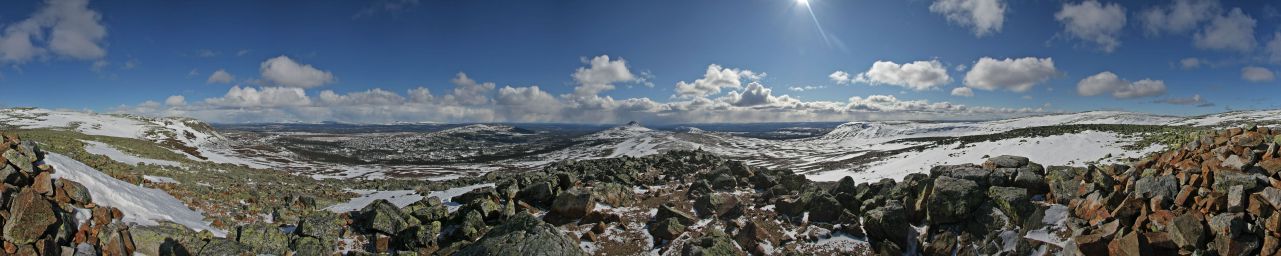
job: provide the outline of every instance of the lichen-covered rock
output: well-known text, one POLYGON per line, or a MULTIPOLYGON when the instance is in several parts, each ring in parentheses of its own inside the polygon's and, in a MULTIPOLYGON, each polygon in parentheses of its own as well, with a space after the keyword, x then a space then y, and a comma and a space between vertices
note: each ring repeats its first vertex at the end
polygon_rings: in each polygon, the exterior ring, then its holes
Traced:
POLYGON ((909 232, 911 228, 906 218, 905 210, 901 203, 896 200, 889 200, 882 206, 867 212, 864 216, 863 227, 870 241, 891 241, 900 245, 906 245, 909 232))
POLYGON ((1172 176, 1150 176, 1141 178, 1135 183, 1134 194, 1146 198, 1151 198, 1159 196, 1166 198, 1174 198, 1178 192, 1178 181, 1172 176))
POLYGON ((993 186, 988 189, 987 195, 998 208, 1003 212, 1005 216, 1012 218, 1015 223, 1023 223, 1026 218, 1034 209, 1029 195, 1026 189, 1022 188, 993 186))
POLYGON ((390 235, 398 233, 408 227, 408 223, 405 218, 406 214, 402 213, 398 207, 384 199, 378 199, 369 204, 360 211, 358 221, 364 228, 390 235))
POLYGON ((569 190, 561 193, 555 200, 552 205, 551 212, 561 217, 571 219, 576 219, 581 218, 594 210, 595 204, 595 200, 591 193, 583 192, 575 190, 569 190))
POLYGON ((552 225, 545 223, 526 213, 520 213, 503 224, 495 227, 487 233, 479 240, 458 250, 457 255, 531 255, 535 256, 542 255, 588 255, 579 247, 577 242, 552 225))
POLYGON ((927 211, 928 218, 932 224, 953 223, 962 221, 969 217, 971 212, 984 200, 983 192, 977 183, 971 180, 959 179, 946 176, 940 176, 934 180, 933 191, 929 200, 927 211))
POLYGON ((1005 168, 1016 168, 1026 166, 1030 160, 1028 158, 1019 156, 1002 155, 1000 156, 992 157, 983 163, 983 167, 986 169, 1005 168))
POLYGON ((690 225, 694 224, 698 220, 692 216, 692 215, 681 210, 675 208, 669 204, 660 205, 653 219, 659 221, 665 220, 669 218, 673 218, 680 222, 681 224, 686 225, 690 225))
POLYGON ((44 235, 50 232, 55 227, 59 220, 54 210, 52 202, 45 199, 33 190, 29 189, 25 189, 18 193, 10 204, 10 217, 6 219, 3 231, 4 240, 15 244, 22 245, 34 243, 44 235))
POLYGON ((293 239, 292 235, 284 232, 280 227, 275 225, 256 223, 240 227, 234 239, 238 242, 246 246, 253 248, 254 251, 261 254, 283 254, 289 250, 288 245, 293 239))
POLYGON ((671 240, 675 239, 685 232, 686 226, 680 222, 677 218, 672 217, 661 219, 650 226, 650 234, 657 238, 667 240, 671 240))
POLYGON ((447 208, 439 198, 434 196, 424 198, 405 207, 404 211, 424 223, 443 220, 448 218, 449 213, 447 208))

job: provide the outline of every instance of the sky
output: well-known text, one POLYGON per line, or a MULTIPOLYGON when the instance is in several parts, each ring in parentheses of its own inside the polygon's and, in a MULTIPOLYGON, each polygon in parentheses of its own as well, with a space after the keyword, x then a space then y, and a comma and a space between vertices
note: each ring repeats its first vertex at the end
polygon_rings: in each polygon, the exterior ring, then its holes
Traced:
POLYGON ((228 1, 149 0, 127 1, 46 0, 9 2, 0 12, 0 106, 65 109, 158 116, 186 116, 217 123, 334 121, 356 123, 445 122, 648 123, 716 123, 887 120, 967 120, 1078 111, 1118 110, 1170 115, 1195 115, 1247 109, 1281 108, 1276 72, 1281 63, 1281 13, 1274 2, 1258 0, 1228 1, 1194 0, 1144 1, 873 0, 543 1, 432 1, 428 0, 228 1))

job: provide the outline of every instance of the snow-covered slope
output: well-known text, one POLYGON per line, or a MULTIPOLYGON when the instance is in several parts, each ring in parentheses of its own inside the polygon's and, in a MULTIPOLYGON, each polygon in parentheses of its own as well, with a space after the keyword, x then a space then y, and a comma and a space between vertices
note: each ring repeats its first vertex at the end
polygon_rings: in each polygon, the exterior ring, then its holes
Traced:
POLYGON ((167 221, 183 225, 195 230, 208 230, 220 237, 226 236, 227 232, 213 227, 204 220, 203 214, 189 208, 181 201, 162 190, 151 188, 146 188, 116 179, 108 175, 71 158, 51 152, 47 157, 46 162, 54 167, 56 171, 51 177, 75 181, 85 186, 89 191, 94 203, 118 208, 125 213, 123 221, 145 225, 157 225, 159 221, 167 221))

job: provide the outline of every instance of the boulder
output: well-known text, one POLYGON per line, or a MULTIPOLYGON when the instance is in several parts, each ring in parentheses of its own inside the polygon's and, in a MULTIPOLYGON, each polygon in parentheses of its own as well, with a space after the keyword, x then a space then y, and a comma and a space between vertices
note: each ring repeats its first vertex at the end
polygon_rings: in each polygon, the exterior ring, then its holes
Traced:
POLYGON ((234 239, 238 242, 246 246, 253 248, 255 253, 264 254, 274 254, 281 255, 290 250, 288 247, 293 238, 290 234, 283 232, 279 226, 267 224, 257 223, 239 227, 234 239))
POLYGON ((1108 245, 1108 255, 1129 256, 1141 256, 1154 255, 1152 249, 1149 245, 1146 236, 1140 234, 1139 232, 1132 231, 1127 234, 1111 241, 1108 245))
POLYGON ((80 183, 75 181, 64 179, 58 179, 57 182, 59 186, 68 198, 72 201, 80 205, 92 203, 92 197, 86 187, 80 183))
POLYGON ((838 220, 839 217, 843 210, 840 202, 833 196, 826 194, 822 194, 817 196, 808 204, 809 220, 813 222, 833 223, 838 220))
POLYGON ((443 220, 447 218, 449 214, 448 209, 438 197, 430 197, 424 198, 407 206, 403 210, 412 216, 424 223, 443 220))
POLYGON ((737 185, 737 180, 732 176, 728 174, 723 173, 715 176, 711 179, 711 184, 714 189, 721 190, 733 190, 737 185))
POLYGON ((901 202, 894 200, 889 200, 882 206, 871 210, 866 213, 863 218, 863 227, 867 235, 869 241, 890 241, 901 246, 907 244, 907 239, 910 233, 911 227, 906 218, 906 212, 901 202))
POLYGON ((10 204, 10 216, 4 221, 3 234, 4 240, 15 244, 22 245, 34 243, 43 236, 52 231, 59 220, 53 208, 53 203, 47 200, 31 189, 24 189, 15 196, 10 204))
POLYGON ((991 170, 997 168, 1016 168, 1025 166, 1029 163, 1029 159, 1025 157, 1018 156, 1004 155, 993 157, 983 163, 983 168, 991 170))
POLYGON ((657 238, 667 240, 673 240, 685 232, 686 226, 680 222, 677 218, 673 217, 662 219, 651 225, 649 230, 650 234, 657 238))
POLYGON ((725 216, 729 214, 737 207, 739 202, 736 197, 731 194, 721 193, 704 194, 696 198, 694 204, 694 208, 697 214, 702 217, 716 217, 725 216))
POLYGON ((664 204, 660 205, 654 217, 654 220, 659 221, 663 221, 670 218, 674 218, 682 224, 685 225, 692 225, 698 220, 690 214, 675 208, 672 204, 664 204))
POLYGON ((298 236, 311 237, 321 239, 321 241, 332 242, 337 241, 344 221, 335 214, 327 211, 314 211, 305 213, 299 217, 298 223, 295 229, 298 236))
POLYGON ((576 219, 581 218, 594 210, 595 204, 595 200, 591 193, 583 192, 576 190, 567 190, 556 197, 552 205, 551 212, 561 217, 571 219, 576 219))
POLYGON ((1023 223, 1035 208, 1032 203, 1029 195, 1027 189, 1022 188, 993 186, 988 189, 987 195, 998 208, 1007 216, 1013 219, 1014 223, 1023 223))
POLYGON ((545 182, 540 182, 529 186, 525 187, 517 193, 517 197, 522 200, 531 203, 529 204, 544 206, 550 204, 555 198, 556 191, 552 184, 545 182))
POLYGON ((1213 173, 1215 174, 1213 181, 1214 181, 1212 188, 1216 191, 1228 191, 1233 185, 1241 185, 1244 191, 1254 192, 1256 188, 1260 186, 1260 176, 1240 172, 1228 171, 1218 171, 1213 173))
POLYGON ((962 221, 968 218, 973 210, 985 199, 978 184, 970 180, 960 179, 944 176, 935 179, 933 185, 933 192, 928 200, 927 215, 931 224, 953 223, 962 221))
POLYGON ((483 217, 480 212, 473 210, 471 211, 467 211, 463 218, 458 231, 456 234, 465 240, 471 241, 479 238, 484 234, 488 227, 486 225, 483 217))
POLYGON ((741 255, 746 254, 738 250, 733 240, 721 232, 715 231, 713 234, 702 237, 691 242, 694 242, 688 246, 686 246, 682 252, 682 255, 741 255))
POLYGON ((1145 198, 1151 198, 1159 196, 1166 198, 1174 198, 1178 192, 1179 189, 1177 180, 1172 176, 1151 176, 1147 177, 1144 177, 1135 182, 1134 193, 1136 195, 1145 198))
POLYGON ((396 234, 403 230, 409 226, 404 213, 395 205, 384 199, 378 199, 363 208, 359 213, 360 217, 357 222, 364 228, 385 234, 392 235, 396 234))

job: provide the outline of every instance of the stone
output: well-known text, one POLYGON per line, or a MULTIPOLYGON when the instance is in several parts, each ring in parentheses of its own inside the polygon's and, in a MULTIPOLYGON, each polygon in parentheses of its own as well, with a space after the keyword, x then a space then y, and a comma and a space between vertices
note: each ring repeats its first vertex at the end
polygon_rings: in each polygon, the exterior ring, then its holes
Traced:
POLYGON ((722 174, 717 175, 711 179, 711 184, 714 189, 721 190, 733 190, 737 185, 737 181, 734 177, 727 174, 722 173, 722 174))
POLYGON ((889 200, 882 206, 868 211, 864 216, 864 220, 863 225, 869 241, 889 241, 901 245, 906 245, 908 236, 910 232, 911 227, 906 219, 905 210, 902 204, 896 200, 889 200))
POLYGON ((1146 236, 1139 234, 1139 232, 1132 231, 1127 234, 1111 241, 1108 246, 1109 255, 1127 256, 1154 255, 1152 249, 1149 245, 1146 236))
POLYGON ((407 206, 403 210, 407 213, 425 223, 433 221, 438 221, 446 219, 448 217, 449 213, 447 208, 439 197, 432 196, 424 198, 407 206))
POLYGON ((1027 189, 1030 194, 1044 194, 1049 192, 1049 187, 1045 180, 1044 176, 1029 170, 1020 170, 1016 175, 1013 181, 1013 186, 1027 189))
POLYGON ((256 253, 263 254, 283 254, 289 250, 288 246, 292 238, 289 233, 282 232, 279 226, 258 223, 248 225, 239 227, 235 237, 236 241, 247 246, 254 248, 256 253))
POLYGON ((556 190, 550 183, 544 182, 540 182, 535 184, 525 187, 517 193, 517 197, 522 200, 534 205, 540 205, 544 206, 550 204, 555 198, 556 190))
POLYGON ((558 195, 552 205, 551 212, 561 217, 572 219, 578 219, 583 217, 593 211, 596 203, 591 193, 576 191, 578 190, 568 190, 558 195))
POLYGON ((657 221, 662 221, 670 218, 674 218, 683 225, 690 225, 694 224, 698 220, 690 214, 675 208, 669 204, 663 204, 665 205, 660 205, 653 219, 657 221))
POLYGON ((1228 191, 1233 185, 1242 185, 1244 191, 1253 191, 1261 185, 1259 178, 1251 174, 1228 171, 1218 171, 1214 173, 1212 189, 1216 191, 1228 191))
POLYGON ((1160 176, 1152 177, 1150 176, 1141 178, 1135 182, 1134 192, 1133 193, 1144 198, 1150 198, 1160 196, 1167 198, 1175 198, 1179 190, 1178 181, 1172 176, 1160 176))
POLYGON ((484 235, 487 228, 482 215, 477 211, 473 210, 467 212, 463 217, 463 221, 460 225, 460 230, 456 233, 466 240, 474 240, 479 238, 484 235))
POLYGON ((35 176, 32 180, 32 184, 31 189, 38 193, 42 195, 48 196, 52 196, 54 191, 53 182, 50 176, 50 172, 41 172, 35 176))
POLYGON ((661 219, 651 226, 649 232, 656 238, 667 240, 673 240, 685 232, 686 226, 681 223, 676 217, 670 217, 669 218, 661 219))
POLYGON ((1189 250, 1198 248, 1202 248, 1202 246, 1206 241, 1207 236, 1203 218, 1200 213, 1196 212, 1182 214, 1175 217, 1172 224, 1168 228, 1169 237, 1179 248, 1189 250))
POLYGON ((1274 175, 1279 172, 1281 172, 1281 158, 1273 158, 1271 159, 1263 160, 1256 164, 1256 166, 1261 168, 1265 170, 1270 175, 1274 175))
POLYGON ((1236 237, 1247 230, 1247 224, 1244 218, 1244 214, 1240 213, 1220 213, 1210 218, 1208 223, 1211 230, 1215 233, 1215 237, 1236 237))
POLYGON ((358 222, 365 228, 371 230, 390 235, 396 234, 408 227, 408 223, 405 214, 401 212, 399 208, 385 199, 378 199, 366 206, 359 212, 360 218, 358 222))
POLYGON ((331 242, 337 240, 340 234, 344 222, 335 214, 328 211, 313 211, 305 213, 299 217, 298 223, 295 229, 297 234, 301 236, 318 238, 322 240, 331 242))
POLYGON ((65 191, 67 197, 73 201, 81 205, 92 203, 92 196, 84 185, 78 182, 66 179, 59 179, 58 182, 62 191, 65 191))
POLYGON ((808 204, 809 220, 813 222, 833 223, 837 220, 844 209, 842 208, 841 203, 837 201, 835 197, 827 194, 823 194, 816 197, 808 204))
POLYGON ((727 236, 718 232, 715 232, 711 235, 705 236, 693 241, 692 246, 686 246, 681 255, 741 255, 745 253, 739 251, 733 241, 727 236))
POLYGON ((15 196, 10 205, 10 216, 4 221, 3 234, 4 240, 20 245, 24 245, 34 243, 42 236, 50 232, 55 226, 59 220, 54 210, 52 202, 48 201, 31 189, 24 189, 15 196))
POLYGON ((927 214, 929 220, 931 224, 953 223, 962 221, 969 217, 970 213, 981 203, 984 198, 978 184, 970 180, 958 179, 945 176, 941 176, 934 180, 933 191, 929 199, 927 214))
POLYGON ((1216 251, 1221 255, 1247 255, 1254 252, 1261 246, 1261 242, 1259 238, 1252 234, 1244 234, 1234 237, 1216 237, 1214 241, 1216 251))
POLYGON ((1245 205, 1244 190, 1243 186, 1239 185, 1235 185, 1230 187, 1227 198, 1227 210, 1230 212, 1234 212, 1238 213, 1244 211, 1245 205))
POLYGON ((1232 139, 1233 143, 1237 146, 1249 148, 1255 148, 1259 146, 1264 144, 1265 138, 1263 135, 1256 132, 1247 132, 1233 137, 1232 139))
POLYGON ((998 208, 1007 216, 1013 219, 1015 223, 1023 223, 1034 207, 1031 202, 1027 189, 1023 188, 993 186, 988 189, 987 195, 998 208))
POLYGON ((694 204, 694 209, 699 216, 708 217, 717 217, 724 216, 731 213, 737 206, 739 202, 736 197, 731 194, 711 193, 696 197, 694 204))
POLYGON ((991 170, 997 168, 1016 168, 1025 166, 1029 163, 1028 158, 1019 156, 1002 155, 1000 156, 992 157, 983 163, 983 168, 991 170))

